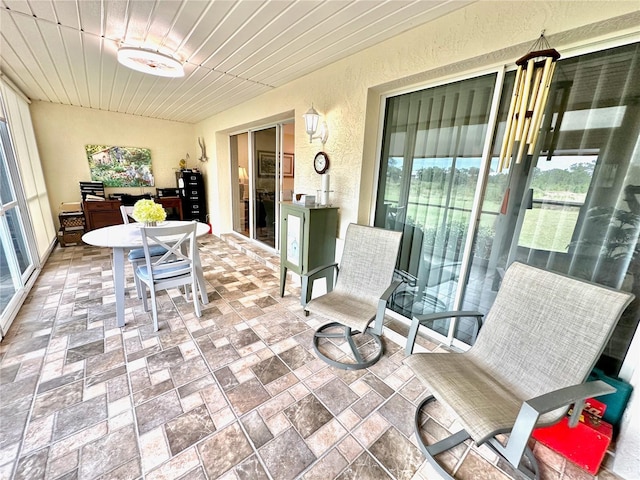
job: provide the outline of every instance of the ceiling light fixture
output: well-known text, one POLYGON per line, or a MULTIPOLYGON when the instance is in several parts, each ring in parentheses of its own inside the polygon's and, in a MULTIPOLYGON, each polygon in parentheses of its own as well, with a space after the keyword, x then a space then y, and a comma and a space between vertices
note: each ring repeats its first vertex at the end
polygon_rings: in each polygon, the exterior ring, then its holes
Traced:
POLYGON ((184 77, 184 72, 183 64, 178 60, 168 55, 153 51, 136 47, 121 47, 118 51, 117 56, 118 62, 127 67, 140 72, 163 77, 184 77))

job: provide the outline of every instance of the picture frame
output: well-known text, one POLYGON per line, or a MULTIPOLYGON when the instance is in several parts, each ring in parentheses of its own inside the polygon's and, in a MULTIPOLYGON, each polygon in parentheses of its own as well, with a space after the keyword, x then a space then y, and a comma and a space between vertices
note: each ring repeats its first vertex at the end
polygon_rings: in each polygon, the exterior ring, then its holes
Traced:
POLYGON ((264 177, 275 176, 276 172, 276 161, 275 152, 258 151, 258 157, 257 161, 258 165, 258 177, 264 177))
POLYGON ((109 145, 87 144, 85 150, 92 181, 104 183, 104 187, 155 187, 155 182, 152 169, 151 150, 147 148, 115 146, 109 145))
POLYGON ((282 173, 284 177, 294 177, 294 154, 283 153, 282 169, 282 173))
MULTIPOLYGON (((275 152, 263 151, 257 151, 258 156, 257 161, 258 165, 258 177, 271 177, 276 175, 276 156, 275 152)), ((284 153, 282 163, 282 173, 284 177, 294 177, 294 155, 289 153, 284 153)))

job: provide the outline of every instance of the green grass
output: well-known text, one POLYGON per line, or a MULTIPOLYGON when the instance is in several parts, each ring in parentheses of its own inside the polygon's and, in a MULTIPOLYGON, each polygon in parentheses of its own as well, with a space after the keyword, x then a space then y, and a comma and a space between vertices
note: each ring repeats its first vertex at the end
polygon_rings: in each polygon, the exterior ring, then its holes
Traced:
POLYGON ((525 247, 541 250, 560 252, 567 252, 568 246, 571 241, 573 233, 578 217, 579 212, 578 209, 549 209, 536 208, 526 211, 525 218, 518 244, 525 247))
MULTIPOLYGON (((446 208, 446 192, 439 185, 427 184, 427 182, 413 182, 409 194, 409 203, 405 217, 406 223, 420 225, 425 231, 441 229, 442 223, 468 225, 475 189, 467 185, 458 185, 452 190, 448 208, 446 208)), ((527 211, 518 242, 520 246, 542 250, 560 252, 566 252, 572 237, 579 213, 578 208, 535 208, 527 211)), ((498 187, 489 185, 482 208, 481 224, 485 226, 484 234, 494 235, 492 226, 500 210, 502 197, 498 187)), ((385 201, 397 206, 400 196, 400 183, 390 183, 386 184, 385 201)), ((538 192, 535 198, 552 198, 557 200, 558 192, 538 192)), ((458 233, 457 237, 466 235, 466 231, 458 233)))

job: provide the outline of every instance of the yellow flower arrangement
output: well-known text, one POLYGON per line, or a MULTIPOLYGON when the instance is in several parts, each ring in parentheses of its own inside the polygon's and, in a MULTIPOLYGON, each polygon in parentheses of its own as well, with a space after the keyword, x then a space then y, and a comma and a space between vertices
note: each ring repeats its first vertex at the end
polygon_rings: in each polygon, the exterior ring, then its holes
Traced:
POLYGON ((134 205, 132 216, 137 222, 154 225, 158 222, 163 222, 166 218, 166 213, 162 205, 156 204, 153 200, 147 199, 143 199, 137 201, 134 205))

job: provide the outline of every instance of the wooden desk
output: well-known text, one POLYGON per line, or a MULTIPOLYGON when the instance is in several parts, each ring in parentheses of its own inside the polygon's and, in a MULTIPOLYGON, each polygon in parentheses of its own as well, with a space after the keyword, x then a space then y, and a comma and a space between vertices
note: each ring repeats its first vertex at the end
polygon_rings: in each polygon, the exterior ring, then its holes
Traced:
POLYGON ((174 210, 176 215, 171 215, 171 211, 167 211, 167 220, 183 220, 182 199, 179 197, 156 197, 155 201, 160 204, 167 210, 174 210), (176 217, 178 218, 171 218, 176 217))
POLYGON ((123 220, 120 210, 121 201, 117 200, 105 200, 103 201, 83 201, 83 207, 86 224, 86 231, 90 231, 99 228, 114 225, 122 224, 123 220))

